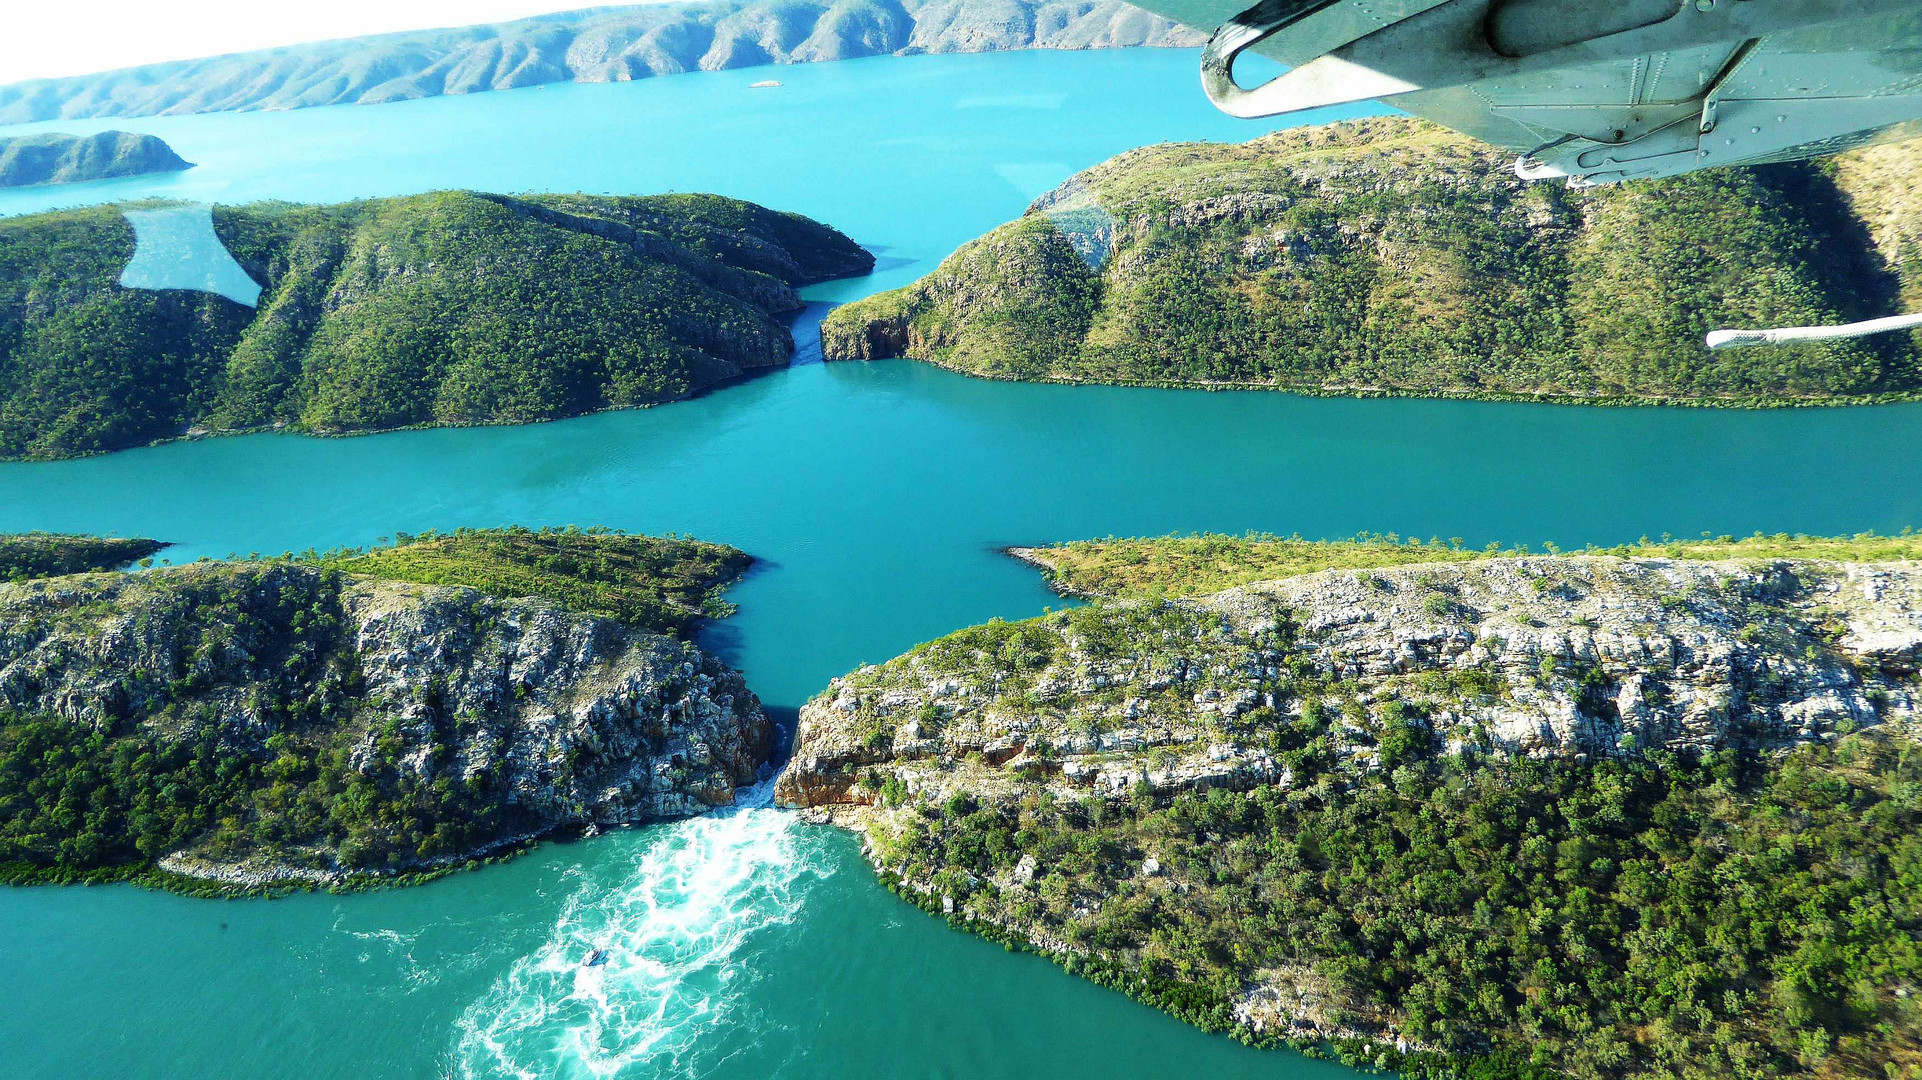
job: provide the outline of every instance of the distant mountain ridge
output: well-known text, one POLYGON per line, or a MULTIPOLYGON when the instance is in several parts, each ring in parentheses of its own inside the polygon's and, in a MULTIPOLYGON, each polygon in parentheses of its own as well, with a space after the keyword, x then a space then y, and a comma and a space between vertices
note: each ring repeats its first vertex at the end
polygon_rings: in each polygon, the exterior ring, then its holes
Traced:
POLYGON ((155 136, 117 131, 106 131, 87 136, 47 133, 0 138, 0 187, 9 187, 67 183, 183 170, 193 166, 179 157, 165 142, 155 136))
POLYGON ((82 117, 162 115, 374 103, 556 83, 628 81, 655 75, 897 54, 979 52, 1032 48, 1080 49, 1135 46, 1198 46, 1203 38, 1190 29, 1117 0, 800 0, 707 0, 699 2, 588 9, 500 23, 345 39, 0 86, 0 125, 82 117))

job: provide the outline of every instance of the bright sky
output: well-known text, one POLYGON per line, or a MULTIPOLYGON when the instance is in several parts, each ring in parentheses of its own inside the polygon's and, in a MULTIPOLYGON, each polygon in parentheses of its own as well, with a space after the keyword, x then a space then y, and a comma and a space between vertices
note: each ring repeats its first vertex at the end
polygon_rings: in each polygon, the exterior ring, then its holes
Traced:
POLYGON ((536 14, 620 2, 616 0, 254 0, 7 0, 0 4, 0 84, 41 77, 80 74, 159 61, 193 58, 311 41, 397 31, 501 21, 536 14))

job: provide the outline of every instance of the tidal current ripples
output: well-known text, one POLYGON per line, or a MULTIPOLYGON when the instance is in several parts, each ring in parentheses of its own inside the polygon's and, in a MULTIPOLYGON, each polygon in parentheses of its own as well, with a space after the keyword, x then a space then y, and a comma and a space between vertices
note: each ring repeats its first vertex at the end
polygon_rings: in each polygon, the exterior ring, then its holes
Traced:
POLYGON ((449 1075, 460 1077, 603 1077, 705 1073, 731 1052, 728 1034, 756 1028, 745 989, 757 976, 746 955, 772 929, 794 922, 810 884, 832 871, 796 815, 771 808, 771 783, 755 789, 734 810, 647 830, 624 865, 604 865, 577 880, 544 943, 518 960, 460 1017, 449 1075), (599 948, 607 951, 604 962, 589 967, 584 961, 599 948))

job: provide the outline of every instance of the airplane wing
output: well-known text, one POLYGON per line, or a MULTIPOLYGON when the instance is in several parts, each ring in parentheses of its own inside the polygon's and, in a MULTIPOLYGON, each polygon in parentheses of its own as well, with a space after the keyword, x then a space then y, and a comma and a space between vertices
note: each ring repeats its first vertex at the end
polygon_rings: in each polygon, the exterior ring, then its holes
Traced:
POLYGON ((1917 0, 1263 0, 1243 9, 1248 0, 1136 0, 1142 7, 1213 34, 1201 60, 1203 89, 1224 112, 1254 118, 1374 98, 1518 154, 1517 171, 1526 178, 1563 177, 1582 185, 1670 175, 1710 166, 1808 158, 1875 141, 1922 136, 1922 3, 1917 0), (1244 89, 1233 80, 1234 58, 1249 49, 1290 65, 1286 73, 1260 86, 1244 89))

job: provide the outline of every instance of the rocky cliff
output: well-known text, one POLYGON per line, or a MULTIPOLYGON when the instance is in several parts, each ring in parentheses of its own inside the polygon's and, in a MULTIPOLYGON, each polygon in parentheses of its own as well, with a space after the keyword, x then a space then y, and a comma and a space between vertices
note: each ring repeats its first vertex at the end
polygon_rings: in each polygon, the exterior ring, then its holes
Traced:
POLYGON ((192 164, 181 159, 167 144, 156 136, 109 130, 89 136, 78 136, 56 133, 0 137, 0 187, 69 183, 188 169, 192 164))
POLYGON ((1876 149, 1828 163, 1780 165, 1578 191, 1517 180, 1505 155, 1419 120, 1383 118, 1279 132, 1243 145, 1175 144, 1132 150, 1078 175, 1034 203, 1025 216, 962 247, 918 283, 835 309, 821 328, 826 359, 915 358, 974 375, 1023 380, 1276 388, 1299 392, 1767 404, 1867 400, 1922 391, 1914 343, 1902 334, 1835 345, 1709 352, 1703 339, 1710 328, 1825 323, 1897 313, 1917 215, 1908 171, 1889 164, 1916 157, 1918 145, 1876 149))
POLYGON ((120 280, 136 252, 136 234, 119 205, 30 215, 0 220, 0 457, 54 458, 126 448, 188 433, 282 426, 335 434, 428 424, 526 422, 673 400, 747 373, 786 363, 794 346, 784 317, 802 308, 797 285, 871 270, 874 258, 842 233, 809 219, 718 196, 489 195, 471 192, 441 192, 328 206, 277 203, 215 208, 209 246, 222 247, 261 289, 255 308, 204 290, 206 282, 184 271, 177 287, 128 288, 120 280))
POLYGON ((803 711, 794 760, 776 789, 791 805, 875 801, 858 783, 876 765, 915 789, 973 789, 1037 764, 1061 788, 1122 796, 1143 782, 1158 792, 1281 783, 1284 770, 1265 748, 1269 729, 1319 708, 1346 718, 1333 729, 1340 754, 1361 769, 1379 766, 1380 740, 1408 717, 1419 716, 1424 737, 1449 754, 1582 757, 1729 746, 1782 746, 1886 722, 1906 729, 1917 721, 1916 672, 1922 665, 1922 570, 1911 564, 1730 563, 1543 556, 1316 574, 1237 588, 1195 601, 1135 602, 961 632, 881 666, 848 675, 803 711))
POLYGON ((0 863, 25 880, 149 866, 244 886, 434 869, 550 833, 684 816, 731 803, 736 789, 765 777, 773 728, 741 677, 686 641, 534 599, 500 599, 469 588, 381 580, 302 563, 221 564, 37 579, 0 587, 0 863))
POLYGON ((1047 0, 845 0, 834 3, 792 3, 781 0, 722 0, 592 9, 502 23, 349 39, 0 86, 0 124, 73 117, 157 115, 391 101, 522 87, 560 81, 611 82, 685 72, 896 54, 976 52, 1031 48, 1079 49, 1134 46, 1198 47, 1202 35, 1116 0, 1076 3, 1047 0))
POLYGON ((1213 1029, 1313 1046, 1333 1038, 1350 1059, 1437 1077, 1473 1058, 1491 1075, 1659 1075, 1661 1060, 1693 1060, 1689 1076, 1743 1076, 1726 1055, 1745 1042, 1775 1074, 1837 1075, 1886 1063, 1922 1023, 1903 990, 1922 968, 1874 969, 1922 930, 1922 913, 1901 899, 1922 806, 1907 780, 1922 717, 1922 564, 1540 556, 1323 571, 1191 599, 1106 601, 1020 623, 987 623, 839 679, 803 709, 793 758, 777 783, 777 798, 862 831, 875 866, 908 897, 1213 1029), (1854 990, 1799 991, 1777 976, 1858 898, 1889 920, 1852 946, 1854 990), (1650 989, 1690 962, 1710 965, 1701 1017, 1650 989), (1780 1010, 1826 1025, 1820 1053, 1780 1010), (1787 897, 1805 897, 1819 915, 1782 917, 1787 897))

